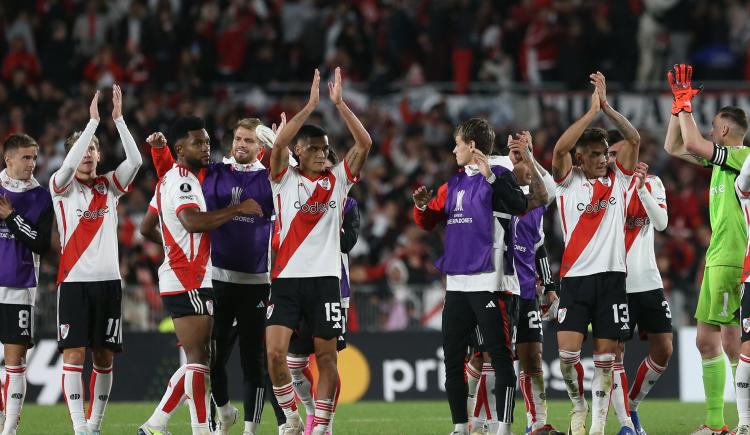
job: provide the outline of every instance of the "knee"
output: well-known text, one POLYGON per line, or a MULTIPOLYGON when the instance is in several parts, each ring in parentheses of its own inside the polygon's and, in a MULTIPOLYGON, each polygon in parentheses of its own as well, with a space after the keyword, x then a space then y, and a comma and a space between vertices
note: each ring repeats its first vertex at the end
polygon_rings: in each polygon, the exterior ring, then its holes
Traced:
POLYGON ((703 358, 709 358, 714 357, 720 355, 722 350, 721 346, 720 341, 716 340, 712 340, 708 337, 698 335, 696 339, 696 345, 697 349, 703 358))
POLYGON ((534 373, 542 371, 542 363, 541 352, 527 356, 525 360, 523 366, 525 372, 530 373, 534 373))
POLYGON ((280 347, 269 347, 267 350, 267 356, 269 367, 278 367, 283 365, 286 361, 286 354, 287 354, 286 350, 280 347))
POLYGON ((211 363, 210 359, 211 355, 210 348, 209 344, 204 344, 187 347, 184 347, 187 363, 191 364, 195 364, 210 365, 211 363))
POLYGON ((337 372, 337 351, 330 351, 326 350, 321 352, 316 353, 316 363, 318 367, 321 372, 326 371, 330 371, 337 372))
POLYGON ((71 349, 65 349, 63 352, 63 357, 64 363, 68 364, 79 365, 83 365, 85 361, 85 348, 75 348, 71 349))
POLYGON ((92 358, 94 366, 101 368, 107 368, 113 366, 114 353, 106 349, 93 349, 92 352, 92 358))
POLYGON ((673 346, 671 342, 669 342, 655 348, 651 351, 651 357, 654 362, 660 366, 666 367, 672 355, 673 351, 673 346))

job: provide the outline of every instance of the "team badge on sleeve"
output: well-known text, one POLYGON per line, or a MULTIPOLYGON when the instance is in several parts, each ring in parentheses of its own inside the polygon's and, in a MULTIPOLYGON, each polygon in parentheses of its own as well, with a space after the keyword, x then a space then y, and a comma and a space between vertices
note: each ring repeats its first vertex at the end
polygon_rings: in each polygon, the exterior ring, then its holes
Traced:
POLYGON ((562 308, 558 310, 557 317, 558 323, 563 323, 565 319, 567 311, 567 308, 562 308))

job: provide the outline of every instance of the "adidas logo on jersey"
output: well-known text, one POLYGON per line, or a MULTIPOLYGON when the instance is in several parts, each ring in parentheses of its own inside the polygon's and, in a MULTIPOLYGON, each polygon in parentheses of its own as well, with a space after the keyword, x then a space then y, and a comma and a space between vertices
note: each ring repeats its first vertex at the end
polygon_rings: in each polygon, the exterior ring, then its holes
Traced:
POLYGON ((341 325, 340 322, 336 322, 333 326, 334 329, 341 329, 341 325))
POLYGON ((626 322, 621 328, 621 330, 629 330, 629 326, 626 322))
POLYGON ((494 302, 495 301, 491 301, 484 307, 487 308, 496 308, 496 306, 494 302))
POLYGON ((21 334, 23 336, 28 336, 30 335, 28 330, 26 329, 25 328, 21 334))

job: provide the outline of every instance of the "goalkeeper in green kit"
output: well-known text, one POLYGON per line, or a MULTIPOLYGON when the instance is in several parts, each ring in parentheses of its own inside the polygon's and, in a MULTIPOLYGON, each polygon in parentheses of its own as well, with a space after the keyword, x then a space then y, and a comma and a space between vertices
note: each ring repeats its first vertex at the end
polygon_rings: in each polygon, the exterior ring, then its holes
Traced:
POLYGON ((740 305, 741 278, 747 235, 740 204, 734 189, 735 180, 750 149, 742 145, 748 128, 747 116, 741 108, 729 106, 719 109, 712 122, 709 141, 702 136, 693 118, 691 99, 701 91, 700 87, 693 88, 691 83, 692 67, 688 65, 675 65, 674 70, 668 73, 668 81, 674 97, 672 112, 665 141, 665 148, 668 153, 691 163, 706 167, 712 166, 709 202, 712 236, 706 256, 706 263, 695 316, 698 323, 696 345, 701 355, 704 387, 707 411, 705 422, 692 435, 730 434, 729 429, 725 424, 723 400, 726 368, 722 350, 730 360, 734 371, 739 357, 740 337, 738 312, 740 305))

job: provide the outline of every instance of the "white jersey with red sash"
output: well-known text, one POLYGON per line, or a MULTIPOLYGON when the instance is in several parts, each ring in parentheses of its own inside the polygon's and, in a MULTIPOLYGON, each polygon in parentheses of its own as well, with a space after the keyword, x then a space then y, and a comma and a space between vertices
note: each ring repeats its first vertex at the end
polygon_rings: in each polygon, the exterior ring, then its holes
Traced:
MULTIPOLYGON (((627 203, 625 233, 625 246, 627 254, 627 267, 628 273, 626 281, 627 293, 634 293, 664 288, 656 261, 654 247, 654 228, 636 191, 636 179, 633 177, 627 196, 627 203)), ((664 186, 658 177, 649 174, 645 182, 645 186, 660 207, 667 209, 666 196, 664 186)))
POLYGON ((57 283, 66 282, 86 282, 116 280, 121 279, 119 266, 118 245, 118 223, 117 206, 120 198, 128 189, 121 186, 113 171, 97 177, 90 186, 81 182, 75 178, 66 186, 55 186, 55 173, 50 179, 50 187, 60 239, 61 253, 58 271, 57 283))
POLYGON ((190 233, 184 227, 178 217, 179 213, 186 208, 195 208, 204 213, 207 209, 200 182, 195 174, 181 166, 175 166, 165 174, 157 185, 155 197, 162 235, 165 257, 163 264, 159 268, 159 287, 161 295, 177 294, 200 288, 212 288, 211 275, 210 240, 209 233, 190 233))
POLYGON ((317 178, 311 179, 302 174, 297 168, 290 166, 275 178, 271 180, 277 223, 279 230, 279 245, 277 255, 272 268, 272 278, 300 278, 330 276, 341 277, 341 261, 340 234, 343 223, 344 204, 349 191, 358 179, 351 174, 345 162, 341 162, 329 170, 324 172, 317 178))
POLYGON ((622 168, 619 164, 608 168, 605 176, 592 180, 588 179, 581 168, 575 166, 560 180, 556 180, 557 184, 556 199, 565 240, 565 247, 560 269, 560 277, 586 276, 604 272, 626 272, 626 257, 624 232, 625 220, 626 195, 633 173, 622 168))
MULTIPOLYGON (((743 192, 735 181, 735 190, 740 200, 744 219, 748 230, 750 235, 750 192, 743 192)), ((749 236, 745 253, 745 257, 743 265, 742 282, 746 283, 750 283, 750 238, 749 236)))

